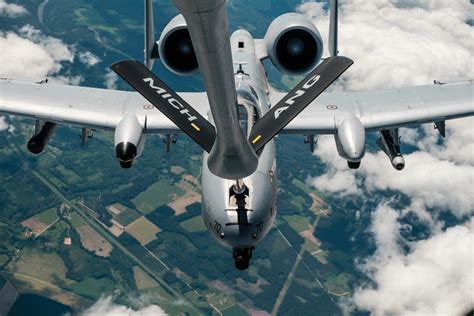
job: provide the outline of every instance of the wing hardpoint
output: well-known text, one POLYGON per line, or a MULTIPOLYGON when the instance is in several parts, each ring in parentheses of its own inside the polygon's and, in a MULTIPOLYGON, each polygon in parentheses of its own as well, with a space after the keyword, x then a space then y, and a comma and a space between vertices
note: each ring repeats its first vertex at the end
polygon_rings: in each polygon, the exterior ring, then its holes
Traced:
POLYGON ((200 114, 147 68, 141 63, 137 61, 129 60, 115 63, 111 67, 114 71, 126 81, 138 92, 150 102, 205 150, 209 153, 212 148, 216 137, 216 132, 214 126, 210 123, 200 114))
POLYGON ((249 139, 255 151, 259 150, 288 124, 315 99, 344 72, 353 64, 352 60, 345 57, 340 56, 328 58, 314 70, 267 113, 256 123, 251 132, 249 139))

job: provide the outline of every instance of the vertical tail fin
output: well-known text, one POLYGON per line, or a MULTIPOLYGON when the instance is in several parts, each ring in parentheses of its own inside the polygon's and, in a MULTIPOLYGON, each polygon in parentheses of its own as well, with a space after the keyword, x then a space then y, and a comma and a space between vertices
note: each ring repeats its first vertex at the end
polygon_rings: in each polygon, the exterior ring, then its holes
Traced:
POLYGON ((153 67, 154 59, 155 42, 154 29, 154 17, 152 0, 144 0, 145 10, 145 27, 144 31, 145 35, 145 46, 144 50, 145 58, 145 64, 148 69, 150 69, 153 67))
POLYGON ((330 2, 330 20, 329 41, 329 49, 331 57, 337 56, 338 54, 338 0, 329 0, 330 2))

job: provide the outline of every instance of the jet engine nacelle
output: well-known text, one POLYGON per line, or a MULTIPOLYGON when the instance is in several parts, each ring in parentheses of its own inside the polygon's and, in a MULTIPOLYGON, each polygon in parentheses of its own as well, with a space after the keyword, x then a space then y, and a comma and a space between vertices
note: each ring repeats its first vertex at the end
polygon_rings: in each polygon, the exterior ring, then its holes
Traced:
POLYGON ((323 42, 320 34, 317 28, 304 15, 297 13, 288 13, 280 16, 271 23, 265 35, 265 41, 268 54, 273 64, 282 72, 288 74, 300 75, 313 70, 321 59, 323 52, 323 42))
POLYGON ((116 156, 119 161, 122 168, 130 168, 135 158, 139 157, 143 151, 145 136, 143 133, 143 128, 136 116, 132 113, 127 113, 122 119, 115 129, 114 139, 116 156))
POLYGON ((31 137, 27 144, 27 148, 31 153, 36 154, 40 154, 44 149, 47 145, 51 137, 53 136, 55 128, 57 127, 57 124, 50 122, 46 122, 42 124, 38 121, 35 128, 35 135, 31 137))
POLYGON ((179 75, 185 76, 194 74, 198 72, 198 64, 196 56, 185 19, 182 15, 178 15, 168 23, 162 32, 159 41, 158 49, 159 51, 159 56, 166 68, 172 72, 179 75))
POLYGON ((335 135, 335 139, 338 152, 341 157, 347 160, 351 168, 358 168, 359 165, 365 153, 366 134, 365 129, 360 120, 352 115, 344 118, 337 128, 335 135))

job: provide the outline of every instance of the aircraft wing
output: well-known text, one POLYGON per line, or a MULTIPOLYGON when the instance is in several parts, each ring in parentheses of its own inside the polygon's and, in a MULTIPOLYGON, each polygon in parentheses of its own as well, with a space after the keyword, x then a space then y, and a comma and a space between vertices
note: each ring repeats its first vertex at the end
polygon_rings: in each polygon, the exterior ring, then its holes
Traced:
MULTIPOLYGON (((40 83, 0 79, 0 113, 21 116, 29 118, 74 126, 113 131, 125 113, 133 112, 142 126, 146 128, 146 133, 181 133, 180 129, 138 93, 123 91, 72 86, 49 83, 40 83)), ((183 99, 191 104, 202 115, 206 117, 209 107, 206 93, 202 92, 190 93, 178 93, 183 99)))
MULTIPOLYGON (((281 133, 321 134, 334 134, 338 126, 346 116, 353 115, 357 117, 368 132, 400 127, 412 126, 432 122, 437 122, 474 115, 474 106, 473 95, 474 91, 473 80, 448 83, 437 83, 432 85, 394 89, 341 93, 323 93, 282 130, 281 133)), ((272 97, 272 105, 287 94, 286 93, 273 92, 272 97)))

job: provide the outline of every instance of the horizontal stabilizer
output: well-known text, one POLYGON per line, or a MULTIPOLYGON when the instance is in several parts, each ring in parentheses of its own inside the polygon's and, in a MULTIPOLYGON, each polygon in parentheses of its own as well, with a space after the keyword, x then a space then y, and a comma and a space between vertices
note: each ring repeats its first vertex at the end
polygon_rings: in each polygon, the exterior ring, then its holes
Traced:
POLYGON ((206 151, 210 153, 216 137, 215 127, 210 123, 192 107, 155 75, 144 65, 137 61, 128 60, 115 63, 110 67, 114 71, 134 88, 138 92, 167 117, 206 151))
POLYGON ((338 56, 326 59, 302 81, 292 90, 276 105, 259 120, 255 124, 251 132, 249 139, 253 148, 256 152, 260 149, 277 134, 304 109, 353 64, 352 60, 346 57, 338 56))

